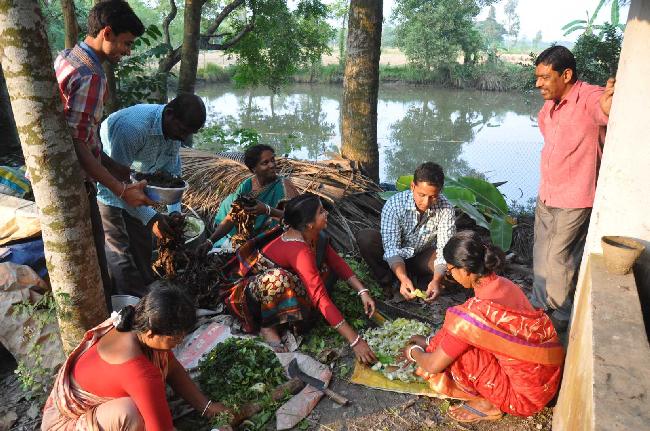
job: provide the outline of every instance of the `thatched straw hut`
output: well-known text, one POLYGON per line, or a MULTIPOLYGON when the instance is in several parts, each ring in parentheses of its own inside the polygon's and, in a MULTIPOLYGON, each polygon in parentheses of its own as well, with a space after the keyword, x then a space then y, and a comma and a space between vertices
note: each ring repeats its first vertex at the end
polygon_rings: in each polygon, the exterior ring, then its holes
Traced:
MULTIPOLYGON (((356 249, 354 235, 358 230, 369 227, 378 229, 381 209, 384 201, 377 195, 381 190, 373 181, 363 175, 347 160, 339 159, 320 162, 309 162, 285 158, 277 158, 280 174, 289 176, 300 192, 310 192, 321 196, 324 205, 329 212, 329 222, 328 231, 332 239, 332 245, 340 252, 354 253, 356 249)), ((222 199, 229 194, 234 192, 240 183, 252 174, 242 162, 208 152, 192 149, 181 149, 183 177, 190 185, 182 201, 197 211, 212 228, 212 222, 222 199)))

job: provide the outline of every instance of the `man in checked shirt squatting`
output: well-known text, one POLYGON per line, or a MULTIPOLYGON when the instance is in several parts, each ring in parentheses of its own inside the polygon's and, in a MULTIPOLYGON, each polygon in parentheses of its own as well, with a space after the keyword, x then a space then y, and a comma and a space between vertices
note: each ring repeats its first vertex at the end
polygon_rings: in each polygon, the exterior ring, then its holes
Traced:
POLYGON ((373 275, 382 287, 387 298, 395 294, 398 286, 400 294, 408 300, 415 298, 416 285, 413 280, 417 278, 421 286, 424 279, 427 283, 425 301, 432 301, 440 294, 442 287, 441 283, 446 271, 446 263, 442 255, 442 250, 448 241, 455 233, 455 218, 453 205, 442 194, 444 183, 444 174, 440 165, 432 162, 425 162, 416 169, 410 189, 393 195, 382 208, 380 230, 368 229, 358 231, 356 239, 362 256, 369 266, 373 275))

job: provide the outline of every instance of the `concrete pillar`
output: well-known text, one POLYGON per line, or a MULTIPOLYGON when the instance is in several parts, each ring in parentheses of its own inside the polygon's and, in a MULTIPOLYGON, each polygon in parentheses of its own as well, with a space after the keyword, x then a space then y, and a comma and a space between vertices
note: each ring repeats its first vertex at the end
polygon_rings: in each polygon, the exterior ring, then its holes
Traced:
MULTIPOLYGON (((650 0, 632 0, 620 58, 615 91, 593 210, 576 293, 563 382, 553 420, 553 430, 587 430, 638 429, 631 425, 641 416, 648 420, 647 398, 650 393, 650 373, 647 367, 647 360, 639 359, 637 353, 649 351, 647 329, 650 319, 648 308, 650 299, 650 0), (615 290, 621 287, 615 283, 604 285, 593 280, 603 279, 606 275, 593 275, 596 264, 594 254, 602 253, 600 238, 604 235, 624 235, 638 239, 646 245, 646 250, 635 267, 634 274, 639 299, 635 304, 628 302, 623 311, 632 323, 624 330, 617 325, 608 307, 617 307, 611 303, 597 303, 596 298, 602 297, 603 289, 615 290), (620 336, 629 337, 633 333, 634 341, 621 344, 620 336), (612 411, 597 413, 597 405, 612 411), (620 381, 634 382, 621 388, 620 381), (603 354, 602 344, 610 346, 603 354), (615 327, 617 334, 609 334, 615 327), (607 395, 609 403, 603 403, 607 395)), ((632 283, 631 293, 637 294, 632 283)))

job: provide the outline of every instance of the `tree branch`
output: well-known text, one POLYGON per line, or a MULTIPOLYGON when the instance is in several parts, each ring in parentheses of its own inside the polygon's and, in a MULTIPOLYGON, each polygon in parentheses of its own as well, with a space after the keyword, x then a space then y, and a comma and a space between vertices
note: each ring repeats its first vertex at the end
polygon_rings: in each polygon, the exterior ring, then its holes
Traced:
POLYGON ((208 28, 206 32, 207 35, 213 35, 222 23, 234 10, 240 6, 245 3, 245 0, 234 0, 233 2, 225 6, 224 8, 215 19, 215 20, 208 28))
POLYGON ((162 25, 164 36, 164 43, 171 47, 171 43, 169 31, 169 26, 176 16, 177 12, 177 7, 174 0, 169 0, 170 4, 170 11, 168 15, 164 19, 162 25))

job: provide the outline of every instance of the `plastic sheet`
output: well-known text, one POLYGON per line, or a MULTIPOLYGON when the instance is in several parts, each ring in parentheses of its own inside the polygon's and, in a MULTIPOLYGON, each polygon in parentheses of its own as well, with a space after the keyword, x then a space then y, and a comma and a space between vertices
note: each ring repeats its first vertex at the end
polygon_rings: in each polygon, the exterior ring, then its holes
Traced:
POLYGON ((431 389, 429 385, 425 382, 405 382, 398 380, 390 380, 381 373, 373 370, 366 366, 356 362, 354 371, 350 381, 355 384, 363 385, 369 387, 382 390, 416 395, 420 395, 439 398, 449 398, 446 396, 438 393, 431 389))

